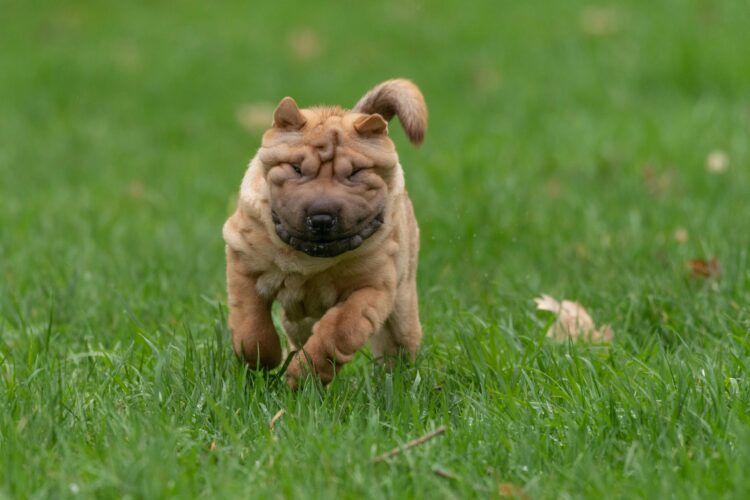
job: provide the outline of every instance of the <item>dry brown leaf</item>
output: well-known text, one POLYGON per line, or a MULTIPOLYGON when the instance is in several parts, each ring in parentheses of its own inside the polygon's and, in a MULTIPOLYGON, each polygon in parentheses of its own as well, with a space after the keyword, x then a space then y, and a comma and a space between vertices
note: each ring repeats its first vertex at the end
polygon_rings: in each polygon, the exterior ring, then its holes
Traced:
POLYGON ((276 412, 276 413, 272 418, 269 423, 269 429, 272 430, 277 422, 285 413, 285 408, 284 410, 283 408, 276 412))
POLYGON ((302 60, 308 61, 316 58, 322 53, 322 44, 319 35, 313 30, 309 28, 304 28, 295 31, 288 36, 287 40, 287 44, 293 55, 302 60))
POLYGON ((721 272, 721 267, 719 261, 714 257, 707 259, 692 259, 687 262, 687 266, 692 277, 697 278, 704 278, 706 279, 718 277, 721 272))
POLYGON ((273 104, 266 102, 258 102, 256 103, 250 103, 241 105, 237 110, 236 115, 237 122, 247 131, 253 133, 263 131, 271 127, 273 119, 273 115, 275 108, 273 104))
POLYGON ((673 174, 671 170, 658 170, 648 163, 643 170, 643 180, 645 185, 652 195, 656 196, 664 194, 671 189, 673 182, 673 174))
POLYGON ((528 494, 524 490, 522 487, 515 484, 509 483, 498 483, 498 493, 499 497, 506 497, 517 498, 521 499, 526 500, 530 498, 528 494))
POLYGON ((583 306, 576 302, 564 300, 560 302, 548 295, 544 294, 535 300, 538 310, 550 311, 557 314, 557 318, 547 332, 547 337, 557 342, 565 342, 569 339, 574 342, 581 341, 596 343, 610 343, 613 339, 613 331, 607 324, 598 330, 593 320, 583 306))
POLYGON ((678 243, 682 244, 686 243, 689 239, 689 235, 688 230, 682 227, 679 227, 675 229, 674 234, 674 238, 678 243))
POLYGON ((718 174, 724 173, 729 167, 729 158, 726 152, 719 150, 713 150, 708 156, 706 160, 706 166, 707 170, 711 173, 718 174))

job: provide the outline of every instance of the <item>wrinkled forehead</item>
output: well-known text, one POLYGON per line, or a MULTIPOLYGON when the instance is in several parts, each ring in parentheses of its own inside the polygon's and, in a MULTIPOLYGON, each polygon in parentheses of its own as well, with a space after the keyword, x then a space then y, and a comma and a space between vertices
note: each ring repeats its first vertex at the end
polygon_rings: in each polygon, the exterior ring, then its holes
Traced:
POLYGON ((349 160, 353 164, 364 166, 375 166, 383 168, 390 168, 396 165, 398 160, 393 142, 385 135, 371 136, 362 136, 354 128, 354 121, 364 115, 357 113, 349 113, 338 110, 316 110, 305 109, 301 111, 307 122, 299 131, 272 127, 264 134, 259 154, 262 162, 269 167, 280 163, 291 162, 313 162, 321 164, 333 161, 349 160))

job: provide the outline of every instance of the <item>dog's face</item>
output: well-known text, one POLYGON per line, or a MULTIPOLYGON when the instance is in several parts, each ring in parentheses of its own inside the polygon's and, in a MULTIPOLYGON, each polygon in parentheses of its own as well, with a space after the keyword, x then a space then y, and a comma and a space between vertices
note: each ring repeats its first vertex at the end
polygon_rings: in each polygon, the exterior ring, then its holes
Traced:
POLYGON ((332 257, 357 248, 380 228, 388 209, 388 193, 398 160, 394 145, 387 134, 387 123, 381 115, 345 111, 339 108, 313 108, 300 110, 291 98, 285 98, 274 113, 274 126, 264 134, 260 155, 269 188, 271 215, 276 233, 283 242, 302 252, 315 257, 332 257))

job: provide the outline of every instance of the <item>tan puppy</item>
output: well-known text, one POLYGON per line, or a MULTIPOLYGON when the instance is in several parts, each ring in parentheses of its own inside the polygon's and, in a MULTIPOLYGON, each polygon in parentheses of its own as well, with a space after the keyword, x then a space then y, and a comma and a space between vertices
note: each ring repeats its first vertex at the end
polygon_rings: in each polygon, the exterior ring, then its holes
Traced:
POLYGON ((262 145, 243 178, 237 210, 224 224, 223 233, 226 244, 229 320, 234 350, 252 367, 268 369, 278 366, 282 356, 279 338, 272 322, 271 305, 278 300, 282 309, 282 324, 292 347, 298 350, 286 372, 289 385, 295 387, 307 368, 316 373, 325 384, 332 380, 336 368, 350 361, 369 339, 375 357, 395 355, 402 349, 414 359, 421 339, 416 286, 418 229, 395 147, 388 134, 386 121, 397 115, 412 143, 420 144, 427 124, 427 110, 420 90, 408 80, 399 79, 383 82, 365 95, 351 112, 334 106, 299 109, 294 100, 286 96, 275 111, 273 127, 263 135, 262 145))

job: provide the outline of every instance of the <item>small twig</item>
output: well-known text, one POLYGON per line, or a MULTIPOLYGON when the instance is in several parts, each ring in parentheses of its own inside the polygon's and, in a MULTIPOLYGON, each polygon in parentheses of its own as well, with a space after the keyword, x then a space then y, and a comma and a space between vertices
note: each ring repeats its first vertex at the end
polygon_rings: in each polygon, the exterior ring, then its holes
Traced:
POLYGON ((440 477, 449 479, 454 480, 459 480, 459 479, 456 475, 449 471, 438 466, 433 466, 432 468, 432 472, 436 475, 440 477))
POLYGON ((444 433, 446 430, 446 426, 441 426, 436 429, 428 433, 423 436, 408 442, 404 446, 397 447, 388 452, 384 453, 373 458, 371 462, 378 462, 386 460, 401 453, 402 452, 414 447, 418 446, 444 433))
POLYGON ((269 423, 269 430, 273 430, 276 423, 285 413, 285 408, 284 410, 283 408, 276 412, 276 413, 272 418, 269 423))

